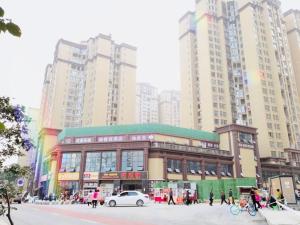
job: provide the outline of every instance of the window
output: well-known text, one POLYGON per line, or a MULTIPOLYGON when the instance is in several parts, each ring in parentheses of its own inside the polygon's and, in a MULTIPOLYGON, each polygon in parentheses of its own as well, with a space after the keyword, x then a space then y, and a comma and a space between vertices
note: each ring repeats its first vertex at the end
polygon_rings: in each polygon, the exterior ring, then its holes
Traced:
POLYGON ((124 192, 120 194, 120 197, 123 197, 128 196, 128 192, 124 192))
POLYGON ((142 151, 123 151, 122 154, 122 171, 143 171, 144 169, 144 152, 142 151))
POLYGON ((232 176, 232 165, 226 164, 222 164, 221 167, 221 176, 232 176))
POLYGON ((110 151, 108 152, 102 152, 101 163, 101 172, 116 171, 116 152, 114 151, 110 151))
POLYGON ((201 163, 196 161, 188 161, 187 164, 187 169, 188 171, 186 172, 194 174, 196 173, 200 173, 198 172, 201 171, 201 163))
POLYGON ((137 192, 128 192, 128 196, 137 196, 138 195, 137 192))
POLYGON ((217 170, 217 165, 214 163, 207 163, 205 166, 205 171, 211 174, 211 175, 215 175, 217 170))
POLYGON ((240 132, 239 135, 239 141, 246 144, 252 144, 253 142, 253 138, 252 134, 240 132))
POLYGON ((86 158, 86 164, 85 171, 90 172, 100 172, 101 155, 101 153, 99 152, 88 152, 86 158))
POLYGON ((62 162, 60 171, 63 172, 79 172, 80 168, 81 153, 63 153, 62 158, 62 162))
POLYGON ((181 161, 179 160, 168 159, 167 164, 168 172, 175 172, 180 173, 181 171, 181 161))

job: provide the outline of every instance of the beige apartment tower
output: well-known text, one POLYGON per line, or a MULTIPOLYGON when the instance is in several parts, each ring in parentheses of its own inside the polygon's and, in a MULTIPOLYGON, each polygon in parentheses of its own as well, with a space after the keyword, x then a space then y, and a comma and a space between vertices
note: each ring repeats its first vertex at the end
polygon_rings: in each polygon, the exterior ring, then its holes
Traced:
POLYGON ((286 28, 288 39, 289 46, 291 51, 291 55, 292 61, 293 66, 296 79, 296 83, 299 97, 300 100, 300 10, 290 10, 285 13, 284 14, 284 19, 286 23, 286 28))
POLYGON ((158 92, 157 88, 148 83, 138 83, 136 86, 136 123, 140 124, 149 123, 158 123, 159 121, 159 111, 158 107, 159 103, 158 92))
POLYGON ((159 123, 161 124, 165 124, 179 127, 180 125, 180 93, 179 91, 171 90, 165 90, 160 93, 159 98, 159 123))
POLYGON ((284 148, 300 148, 300 110, 295 78, 287 38, 287 32, 280 7, 280 0, 259 0, 255 1, 245 0, 197 0, 195 12, 188 12, 179 21, 179 31, 181 66, 181 126, 185 127, 212 131, 221 126, 233 123, 258 128, 258 141, 261 157, 284 157, 284 148))
POLYGON ((127 124, 134 123, 135 119, 135 96, 136 74, 136 47, 126 44, 117 44, 112 40, 110 36, 99 34, 99 35, 86 41, 79 43, 70 42, 62 39, 58 41, 56 48, 53 64, 47 66, 45 74, 41 107, 41 127, 60 129, 66 127, 97 126, 102 125, 127 124))

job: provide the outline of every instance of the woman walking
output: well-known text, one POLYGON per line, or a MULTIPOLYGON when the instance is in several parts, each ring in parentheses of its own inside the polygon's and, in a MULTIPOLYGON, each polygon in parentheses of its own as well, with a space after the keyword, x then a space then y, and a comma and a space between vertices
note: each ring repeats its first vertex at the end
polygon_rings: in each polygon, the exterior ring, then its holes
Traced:
POLYGON ((99 190, 97 189, 93 192, 92 201, 92 207, 95 208, 97 207, 97 204, 99 196, 99 190))

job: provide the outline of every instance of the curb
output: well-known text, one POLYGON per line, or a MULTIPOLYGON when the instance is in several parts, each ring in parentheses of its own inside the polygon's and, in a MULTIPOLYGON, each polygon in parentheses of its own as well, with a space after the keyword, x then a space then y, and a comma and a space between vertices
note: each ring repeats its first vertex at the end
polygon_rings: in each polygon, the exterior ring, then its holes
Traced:
POLYGON ((264 210, 258 209, 259 214, 265 219, 268 225, 272 225, 272 223, 270 221, 270 219, 269 221, 265 215, 264 215, 263 211, 264 210))

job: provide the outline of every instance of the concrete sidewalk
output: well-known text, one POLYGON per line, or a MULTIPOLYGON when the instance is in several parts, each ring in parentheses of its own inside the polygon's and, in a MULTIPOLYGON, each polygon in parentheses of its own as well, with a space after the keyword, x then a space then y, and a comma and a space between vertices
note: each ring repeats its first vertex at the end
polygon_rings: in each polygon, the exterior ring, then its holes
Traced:
POLYGON ((284 210, 281 211, 269 209, 264 208, 266 209, 259 209, 260 214, 265 218, 268 224, 269 225, 300 225, 300 212, 296 211, 292 211, 284 210))

